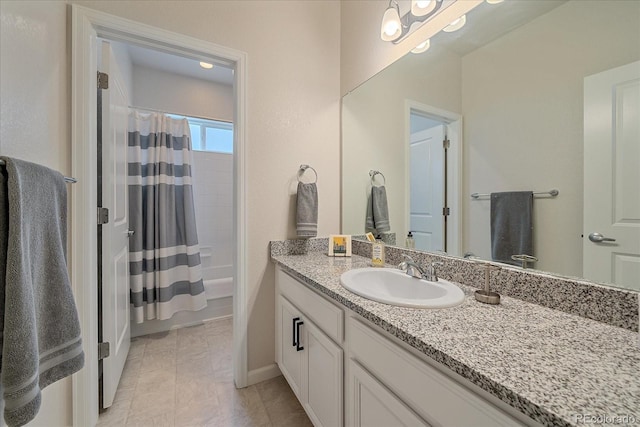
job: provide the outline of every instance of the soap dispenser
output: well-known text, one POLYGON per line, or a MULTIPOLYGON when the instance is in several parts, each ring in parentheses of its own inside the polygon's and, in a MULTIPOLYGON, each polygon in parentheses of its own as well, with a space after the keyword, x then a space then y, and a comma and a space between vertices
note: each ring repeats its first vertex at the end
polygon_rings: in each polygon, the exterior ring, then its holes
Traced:
POLYGON ((405 244, 406 248, 411 249, 415 249, 415 241, 413 237, 412 231, 409 231, 407 236, 405 244))
POLYGON ((381 240, 379 235, 374 243, 372 243, 372 258, 371 262, 372 266, 377 267, 384 267, 385 263, 385 243, 381 240))

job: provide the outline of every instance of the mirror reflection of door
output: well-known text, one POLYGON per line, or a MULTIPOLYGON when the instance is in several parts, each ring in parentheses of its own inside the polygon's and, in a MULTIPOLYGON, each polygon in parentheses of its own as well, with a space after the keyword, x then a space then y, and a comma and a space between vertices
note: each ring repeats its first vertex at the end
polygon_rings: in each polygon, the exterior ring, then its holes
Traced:
POLYGON ((609 283, 640 291, 640 122, 640 61, 586 77, 584 83, 584 191, 583 272, 586 279, 609 283))
POLYGON ((410 174, 410 191, 409 228, 414 235, 416 249, 430 251, 445 251, 445 226, 443 214, 443 208, 445 204, 445 196, 444 191, 446 179, 444 169, 445 158, 443 143, 445 139, 446 127, 442 122, 416 114, 412 113, 410 119, 411 130, 409 156, 410 174))

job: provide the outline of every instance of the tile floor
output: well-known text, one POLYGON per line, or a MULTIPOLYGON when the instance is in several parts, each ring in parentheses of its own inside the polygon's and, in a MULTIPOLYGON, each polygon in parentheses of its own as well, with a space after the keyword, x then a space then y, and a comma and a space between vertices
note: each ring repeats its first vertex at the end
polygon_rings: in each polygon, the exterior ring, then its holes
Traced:
POLYGON ((282 376, 242 389, 235 389, 232 376, 232 322, 230 318, 207 322, 201 325, 136 338, 132 340, 131 347, 113 406, 100 416, 98 426, 162 426, 185 427, 189 426, 278 427, 300 427, 312 425, 295 396, 282 376))

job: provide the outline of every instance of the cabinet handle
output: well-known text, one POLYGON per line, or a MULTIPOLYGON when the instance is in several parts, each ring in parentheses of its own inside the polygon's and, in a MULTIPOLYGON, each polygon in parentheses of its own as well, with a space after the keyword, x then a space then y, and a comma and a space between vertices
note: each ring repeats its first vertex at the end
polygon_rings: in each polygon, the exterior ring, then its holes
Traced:
POLYGON ((300 326, 304 324, 304 322, 298 318, 298 322, 295 324, 296 330, 296 341, 297 339, 296 346, 296 351, 299 351, 304 350, 304 347, 300 345, 299 334, 300 336, 300 326))
POLYGON ((301 319, 298 317, 292 319, 292 333, 293 341, 292 346, 297 347, 298 345, 298 339, 297 334, 298 336, 298 330, 296 326, 296 323, 301 319))

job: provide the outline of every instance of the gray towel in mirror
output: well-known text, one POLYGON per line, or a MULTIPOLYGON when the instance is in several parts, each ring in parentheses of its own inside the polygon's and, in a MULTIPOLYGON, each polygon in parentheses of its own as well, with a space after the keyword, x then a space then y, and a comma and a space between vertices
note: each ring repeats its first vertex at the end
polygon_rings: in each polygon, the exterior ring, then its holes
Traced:
POLYGON ((533 249, 533 225, 532 221, 533 199, 533 192, 529 191, 513 192, 491 193, 491 248, 493 260, 514 265, 522 264, 511 259, 511 255, 524 254, 534 256, 533 249))
POLYGON ((301 238, 308 238, 317 236, 318 208, 318 198, 317 187, 315 183, 305 183, 299 182, 297 187, 296 214, 297 236, 301 238))
POLYGON ((367 204, 367 215, 365 225, 365 231, 369 232, 373 232, 377 234, 390 231, 390 226, 386 191, 385 186, 373 186, 367 204))

